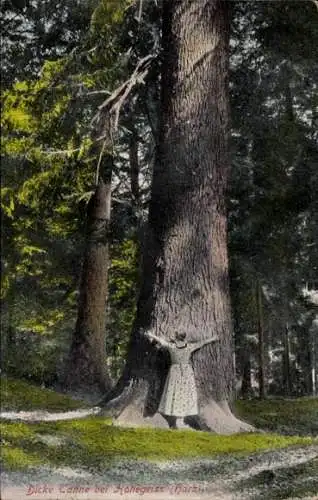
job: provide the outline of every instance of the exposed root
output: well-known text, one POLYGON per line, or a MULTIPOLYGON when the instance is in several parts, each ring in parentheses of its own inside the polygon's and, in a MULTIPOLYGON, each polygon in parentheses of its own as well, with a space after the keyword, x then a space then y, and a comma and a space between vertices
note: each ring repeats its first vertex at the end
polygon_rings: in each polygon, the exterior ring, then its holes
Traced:
MULTIPOLYGON (((116 388, 98 405, 102 407, 100 414, 104 416, 110 416, 114 417, 114 424, 123 427, 149 427, 166 428, 174 427, 167 416, 167 419, 158 413, 147 415, 145 408, 149 389, 149 385, 146 380, 140 380, 136 381, 130 380, 129 385, 118 384, 116 388)), ((189 424, 188 428, 213 432, 220 434, 230 434, 242 432, 252 432, 256 429, 251 425, 237 418, 232 412, 226 400, 218 402, 212 400, 200 409, 199 416, 194 418, 187 418, 184 424, 189 424)))
POLYGON ((123 427, 142 427, 165 428, 169 428, 169 425, 167 421, 163 416, 158 413, 150 417, 145 417, 143 414, 143 406, 135 402, 126 407, 115 421, 114 424, 123 427))
POLYGON ((129 403, 133 399, 134 393, 135 388, 131 379, 128 385, 119 387, 107 394, 105 398, 97 404, 102 408, 101 413, 102 415, 107 416, 118 417, 123 410, 129 403))
MULTIPOLYGON (((231 411, 226 401, 218 403, 212 401, 200 410, 199 421, 199 425, 195 426, 198 429, 214 432, 218 434, 230 434, 242 432, 251 432, 255 431, 254 427, 247 423, 235 417, 231 411)), ((161 414, 157 413, 150 417, 145 416, 143 411, 144 405, 141 397, 127 405, 116 419, 114 424, 123 427, 137 427, 170 428, 168 421, 161 414)), ((184 428, 194 429, 194 426, 185 426, 184 428)))
POLYGON ((148 383, 144 380, 140 380, 137 382, 130 379, 130 383, 123 388, 122 392, 117 391, 117 395, 112 394, 107 396, 106 397, 102 404, 103 407, 102 412, 103 415, 110 415, 115 417, 114 424, 123 427, 148 427, 169 428, 169 424, 164 417, 157 413, 150 416, 146 416, 145 407, 145 403, 147 400, 147 396, 149 389, 148 383))
POLYGON ((242 432, 252 432, 256 429, 251 425, 235 417, 231 411, 227 402, 228 401, 214 402, 216 401, 211 401, 200 410, 200 418, 209 430, 218 434, 230 434, 242 432))

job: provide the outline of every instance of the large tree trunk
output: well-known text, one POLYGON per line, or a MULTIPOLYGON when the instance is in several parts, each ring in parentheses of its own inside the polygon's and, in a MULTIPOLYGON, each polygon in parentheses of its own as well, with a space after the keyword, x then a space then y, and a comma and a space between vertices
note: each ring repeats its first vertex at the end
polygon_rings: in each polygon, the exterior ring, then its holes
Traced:
POLYGON ((92 398, 100 398, 101 395, 110 390, 111 382, 106 369, 106 354, 105 350, 107 310, 109 251, 109 228, 111 197, 111 182, 100 179, 93 196, 88 204, 87 215, 87 244, 83 263, 78 310, 78 315, 66 369, 67 371, 64 383, 65 388, 80 394, 88 395, 92 398))
POLYGON ((148 227, 146 251, 143 261, 143 281, 138 304, 136 320, 123 376, 116 388, 106 399, 108 409, 114 407, 119 413, 118 422, 123 425, 146 425, 167 426, 166 420, 156 412, 169 362, 164 352, 158 352, 138 333, 141 328, 154 327, 158 335, 170 339, 176 331, 186 331, 188 340, 199 340, 217 333, 220 342, 207 345, 193 355, 193 364, 199 399, 200 414, 195 424, 199 427, 227 433, 249 428, 234 417, 229 407, 234 387, 233 344, 228 277, 227 232, 225 199, 228 171, 227 139, 228 133, 228 32, 227 1, 217 0, 173 1, 163 0, 163 49, 161 123, 157 161, 154 168, 148 227))

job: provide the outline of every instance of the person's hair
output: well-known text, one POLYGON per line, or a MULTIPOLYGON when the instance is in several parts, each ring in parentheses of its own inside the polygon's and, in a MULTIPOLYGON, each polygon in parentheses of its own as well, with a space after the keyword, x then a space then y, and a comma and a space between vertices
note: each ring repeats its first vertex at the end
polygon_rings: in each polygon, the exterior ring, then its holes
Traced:
POLYGON ((175 339, 178 340, 185 340, 186 336, 186 333, 184 332, 176 332, 175 335, 175 339))

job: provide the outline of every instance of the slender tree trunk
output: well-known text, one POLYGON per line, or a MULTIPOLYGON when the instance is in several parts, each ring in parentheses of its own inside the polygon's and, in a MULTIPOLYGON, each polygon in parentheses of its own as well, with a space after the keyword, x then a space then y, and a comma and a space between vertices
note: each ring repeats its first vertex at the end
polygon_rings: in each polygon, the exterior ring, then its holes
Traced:
POLYGON ((312 374, 311 370, 312 366, 311 361, 311 344, 310 342, 311 332, 304 328, 298 331, 298 339, 297 362, 300 367, 300 371, 302 376, 303 384, 301 389, 302 395, 310 395, 312 392, 312 374))
POLYGON ((131 122, 129 125, 130 134, 129 151, 130 177, 131 194, 133 210, 136 222, 136 229, 137 257, 139 266, 137 289, 137 294, 141 287, 141 281, 143 261, 147 223, 143 220, 142 207, 142 199, 140 185, 140 173, 139 150, 139 139, 137 130, 133 122, 133 116, 131 116, 131 122))
POLYGON ((258 354, 259 368, 258 372, 259 386, 259 397, 263 400, 266 396, 266 392, 265 369, 265 347, 264 336, 263 313, 263 309, 262 290, 261 285, 258 281, 256 290, 257 296, 257 313, 258 335, 258 354))
POLYGON ((87 214, 87 241, 82 271, 77 321, 66 369, 67 371, 64 384, 66 389, 93 396, 99 397, 110 389, 111 384, 106 367, 106 354, 105 350, 106 334, 109 253, 109 229, 111 198, 111 181, 109 176, 105 183, 101 177, 94 194, 88 205, 87 214))
POLYGON ((217 432, 235 432, 248 427, 234 417, 229 407, 234 390, 233 343, 228 277, 227 232, 225 199, 228 171, 228 30, 227 1, 217 0, 173 1, 163 0, 163 49, 161 123, 157 161, 154 169, 149 216, 146 251, 143 262, 143 281, 140 293, 134 330, 132 336, 124 375, 117 387, 106 399, 116 397, 106 407, 116 406, 121 412, 117 421, 124 425, 167 425, 166 419, 156 413, 169 362, 164 352, 157 352, 139 333, 140 328, 154 327, 158 335, 170 339, 176 331, 185 331, 189 341, 199 340, 217 333, 220 342, 207 345, 193 355, 193 364, 199 399, 200 414, 196 424, 203 428, 210 428, 217 432))
POLYGON ((132 204, 134 208, 135 212, 137 216, 140 208, 140 195, 139 178, 139 174, 140 166, 139 168, 138 147, 138 134, 132 122, 130 128, 130 133, 131 133, 129 145, 129 152, 130 174, 131 191, 132 199, 132 204))
POLYGON ((286 396, 289 396, 291 392, 291 385, 290 362, 290 355, 289 332, 289 327, 287 322, 283 331, 283 354, 282 358, 283 364, 282 369, 283 367, 283 376, 284 392, 286 396))
POLYGON ((245 346, 242 365, 243 365, 242 378, 241 395, 243 399, 245 399, 249 398, 252 394, 251 370, 251 357, 249 348, 246 344, 245 346))
POLYGON ((310 331, 311 341, 311 368, 312 390, 312 396, 317 396, 318 393, 317 388, 317 376, 318 344, 317 340, 318 338, 318 319, 315 319, 312 324, 310 331))

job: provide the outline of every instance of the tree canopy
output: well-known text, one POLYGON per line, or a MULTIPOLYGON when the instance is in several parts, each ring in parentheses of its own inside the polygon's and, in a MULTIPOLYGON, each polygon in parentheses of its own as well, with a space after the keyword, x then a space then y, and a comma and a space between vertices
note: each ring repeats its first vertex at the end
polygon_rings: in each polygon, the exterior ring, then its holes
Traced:
MULTIPOLYGON (((158 111, 160 106, 161 30, 161 3, 150 0, 141 2, 129 1, 3 1, 2 166, 2 280, 4 367, 8 372, 48 383, 58 380, 75 324, 80 272, 84 248, 86 207, 94 189, 101 152, 112 155, 114 160, 112 188, 111 259, 109 282, 109 308, 105 357, 115 381, 121 372, 136 308, 136 299, 140 285, 140 259, 156 149, 158 145, 158 111)), ((313 351, 318 352, 314 321, 318 311, 311 290, 317 290, 318 272, 317 140, 318 12, 314 1, 231 2, 230 63, 231 132, 230 137, 231 176, 227 196, 229 229, 230 287, 233 307, 238 381, 247 373, 252 386, 257 387, 259 309, 257 303, 257 283, 261 289, 265 350, 265 368, 268 390, 277 393, 285 392, 284 357, 287 327, 289 344, 290 388, 291 393, 313 393, 313 351)))

